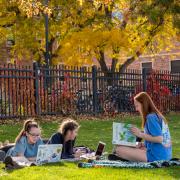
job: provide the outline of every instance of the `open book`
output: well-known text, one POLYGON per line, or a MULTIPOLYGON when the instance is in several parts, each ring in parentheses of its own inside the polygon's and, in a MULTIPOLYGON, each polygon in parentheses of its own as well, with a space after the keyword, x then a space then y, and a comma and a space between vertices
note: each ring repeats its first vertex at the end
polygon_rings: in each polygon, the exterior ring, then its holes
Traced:
POLYGON ((15 161, 19 166, 23 167, 37 165, 35 161, 33 162, 28 160, 27 158, 23 157, 11 157, 13 161, 15 161))
POLYGON ((114 122, 113 125, 113 137, 112 144, 118 145, 131 146, 135 147, 136 145, 136 136, 135 136, 131 133, 130 128, 133 126, 130 124, 122 123, 118 123, 114 122))

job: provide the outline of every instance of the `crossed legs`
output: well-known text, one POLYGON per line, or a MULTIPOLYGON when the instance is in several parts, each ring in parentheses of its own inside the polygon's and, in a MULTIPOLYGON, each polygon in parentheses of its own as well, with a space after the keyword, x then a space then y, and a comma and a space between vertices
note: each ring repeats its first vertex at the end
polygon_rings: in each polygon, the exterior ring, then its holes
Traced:
POLYGON ((146 149, 135 148, 131 147, 123 146, 116 146, 115 149, 115 154, 120 157, 127 160, 131 161, 140 162, 147 162, 146 151, 146 149))

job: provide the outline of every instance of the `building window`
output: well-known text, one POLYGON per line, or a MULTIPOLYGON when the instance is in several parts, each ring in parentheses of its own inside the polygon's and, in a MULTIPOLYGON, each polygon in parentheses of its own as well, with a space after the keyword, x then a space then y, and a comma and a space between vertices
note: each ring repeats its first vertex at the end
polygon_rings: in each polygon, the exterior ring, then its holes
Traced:
POLYGON ((146 63, 142 63, 142 70, 145 69, 146 69, 146 72, 151 72, 152 70, 152 62, 144 62, 146 63))
POLYGON ((180 73, 180 60, 174 60, 172 61, 171 62, 171 73, 180 73))

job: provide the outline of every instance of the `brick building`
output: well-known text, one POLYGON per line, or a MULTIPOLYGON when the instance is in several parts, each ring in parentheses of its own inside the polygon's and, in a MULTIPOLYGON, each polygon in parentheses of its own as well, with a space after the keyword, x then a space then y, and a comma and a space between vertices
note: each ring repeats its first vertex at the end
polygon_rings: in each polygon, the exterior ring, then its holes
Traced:
POLYGON ((129 66, 128 68, 130 69, 134 69, 141 70, 144 68, 158 70, 170 71, 173 73, 180 73, 180 43, 176 43, 176 48, 168 52, 164 51, 160 52, 159 54, 147 55, 143 55, 141 56, 130 65, 129 66))

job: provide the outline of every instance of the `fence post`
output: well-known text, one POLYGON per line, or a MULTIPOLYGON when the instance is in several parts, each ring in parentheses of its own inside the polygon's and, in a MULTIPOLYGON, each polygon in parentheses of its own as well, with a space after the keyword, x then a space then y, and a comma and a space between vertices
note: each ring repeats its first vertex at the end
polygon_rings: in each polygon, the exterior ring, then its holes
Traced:
POLYGON ((147 69, 145 68, 142 69, 142 73, 143 87, 143 91, 146 92, 147 90, 147 80, 146 82, 147 78, 147 69))
POLYGON ((34 80, 34 89, 35 103, 35 114, 38 115, 39 115, 40 111, 39 110, 39 84, 38 69, 39 71, 38 63, 37 62, 33 62, 33 70, 34 74, 33 72, 34 80))
POLYGON ((92 66, 92 81, 93 95, 93 112, 96 116, 97 112, 97 67, 96 66, 92 66))

